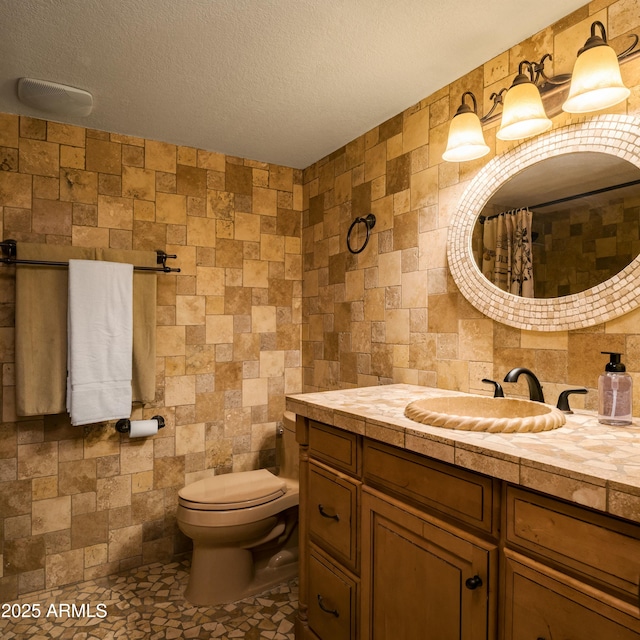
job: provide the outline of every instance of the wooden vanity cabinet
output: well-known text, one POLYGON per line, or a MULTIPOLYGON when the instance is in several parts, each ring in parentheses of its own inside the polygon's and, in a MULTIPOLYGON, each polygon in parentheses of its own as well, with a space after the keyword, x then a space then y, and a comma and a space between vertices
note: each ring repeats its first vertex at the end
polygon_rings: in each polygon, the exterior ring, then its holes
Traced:
POLYGON ((300 506, 301 551, 299 609, 295 635, 298 639, 345 640, 637 640, 640 636, 640 525, 614 517, 320 423, 299 417, 301 499, 300 506))

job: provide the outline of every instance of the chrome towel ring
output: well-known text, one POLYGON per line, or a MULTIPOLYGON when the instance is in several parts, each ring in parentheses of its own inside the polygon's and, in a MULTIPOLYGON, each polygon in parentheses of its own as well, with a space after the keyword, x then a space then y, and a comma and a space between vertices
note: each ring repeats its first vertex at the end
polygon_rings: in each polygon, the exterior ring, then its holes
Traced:
POLYGON ((354 254, 358 254, 364 250, 368 243, 370 236, 371 229, 375 226, 376 220, 374 214, 370 213, 365 217, 358 217, 354 219, 349 228, 347 235, 347 246, 350 252, 354 254), (354 228, 359 223, 364 223, 366 227, 366 237, 364 242, 360 248, 354 250, 351 245, 351 234, 354 228))

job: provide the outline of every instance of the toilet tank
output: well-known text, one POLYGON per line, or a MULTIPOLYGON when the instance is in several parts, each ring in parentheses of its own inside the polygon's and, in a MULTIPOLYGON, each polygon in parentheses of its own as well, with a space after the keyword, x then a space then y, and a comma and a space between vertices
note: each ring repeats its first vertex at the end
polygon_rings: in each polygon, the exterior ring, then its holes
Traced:
POLYGON ((283 418, 283 424, 282 433, 279 433, 276 439, 276 448, 277 462, 279 469, 279 475, 286 478, 298 479, 299 475, 298 469, 299 465, 299 454, 298 445, 296 439, 296 430, 295 415, 289 412, 285 412, 283 418))

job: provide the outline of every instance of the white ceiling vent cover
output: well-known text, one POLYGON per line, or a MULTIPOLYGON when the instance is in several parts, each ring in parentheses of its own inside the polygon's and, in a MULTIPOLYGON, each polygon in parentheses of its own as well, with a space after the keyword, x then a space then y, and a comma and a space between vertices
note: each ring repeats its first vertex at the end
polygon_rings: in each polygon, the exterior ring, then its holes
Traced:
POLYGON ((29 78, 19 78, 18 83, 18 96, 21 102, 37 109, 62 116, 87 116, 91 113, 93 106, 93 97, 89 92, 63 84, 29 78))

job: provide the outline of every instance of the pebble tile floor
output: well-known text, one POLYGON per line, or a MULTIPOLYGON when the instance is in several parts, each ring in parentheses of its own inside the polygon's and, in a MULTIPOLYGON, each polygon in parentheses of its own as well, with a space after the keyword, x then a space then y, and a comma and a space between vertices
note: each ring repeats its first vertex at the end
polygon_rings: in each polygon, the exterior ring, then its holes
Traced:
POLYGON ((189 560, 182 560, 168 565, 153 564, 137 568, 129 572, 48 591, 31 594, 9 604, 39 604, 40 618, 0 618, 0 639, 5 640, 109 640, 113 639, 142 640, 201 639, 294 640, 294 619, 297 608, 298 591, 297 580, 293 580, 262 594, 244 599, 235 603, 213 607, 194 606, 184 599, 183 594, 188 578, 189 560), (59 605, 76 604, 76 611, 65 612, 59 605), (106 611, 106 616, 96 617, 106 611))

